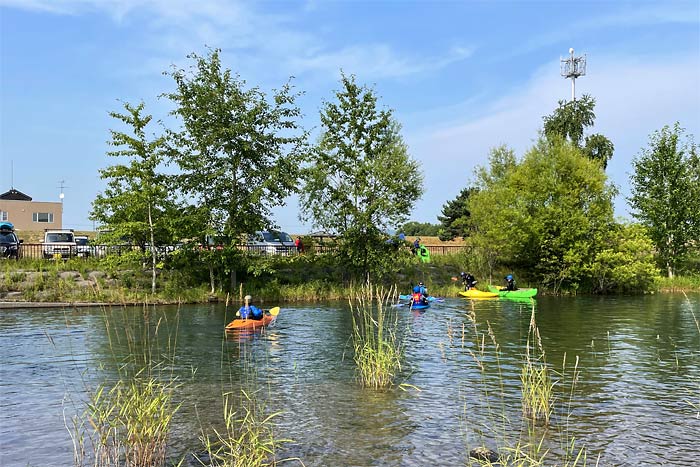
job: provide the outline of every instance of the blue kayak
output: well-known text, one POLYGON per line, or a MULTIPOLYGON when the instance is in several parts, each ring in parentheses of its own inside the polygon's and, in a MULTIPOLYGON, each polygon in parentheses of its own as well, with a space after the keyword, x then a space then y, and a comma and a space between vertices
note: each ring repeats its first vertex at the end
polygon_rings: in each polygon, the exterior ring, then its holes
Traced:
POLYGON ((430 304, 428 303, 424 304, 417 304, 409 305, 411 309, 418 310, 426 309, 430 308, 430 304))

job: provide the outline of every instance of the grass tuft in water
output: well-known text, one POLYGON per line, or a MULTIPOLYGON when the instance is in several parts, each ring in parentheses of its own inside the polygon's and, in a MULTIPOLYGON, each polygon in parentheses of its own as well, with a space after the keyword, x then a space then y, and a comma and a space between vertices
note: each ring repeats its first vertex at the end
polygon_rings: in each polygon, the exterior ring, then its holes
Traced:
POLYGON ((378 389, 391 387, 397 374, 401 369, 401 363, 403 356, 403 344, 397 336, 397 329, 398 325, 396 309, 391 306, 392 298, 396 293, 395 287, 387 290, 381 287, 376 288, 369 284, 356 291, 350 301, 350 306, 353 322, 353 334, 354 360, 357 368, 359 381, 362 387, 367 387, 378 389))
POLYGON ((523 414, 528 418, 539 423, 549 424, 554 399, 553 390, 554 385, 551 378, 540 336, 535 320, 535 310, 533 306, 531 316, 525 358, 521 373, 522 395, 522 404, 523 414))
POLYGON ((216 467, 262 467, 276 464, 275 457, 276 447, 290 440, 276 439, 273 432, 273 420, 281 413, 275 413, 267 415, 265 410, 257 398, 243 390, 239 400, 230 393, 224 394, 223 414, 224 420, 224 426, 221 430, 214 429, 213 435, 202 434, 201 440, 204 446, 208 459, 197 459, 201 464, 216 467), (238 402, 238 409, 233 403, 238 402))
MULTIPOLYGON (((167 440, 173 416, 179 407, 172 402, 173 383, 162 383, 153 378, 143 377, 139 374, 129 380, 120 379, 109 389, 104 385, 100 385, 90 397, 84 417, 87 426, 83 426, 80 435, 81 445, 88 439, 92 447, 92 453, 95 466, 115 466, 140 467, 165 465, 167 440)), ((84 458, 76 450, 76 465, 83 465, 84 458)), ((84 452, 84 446, 79 450, 84 452)))

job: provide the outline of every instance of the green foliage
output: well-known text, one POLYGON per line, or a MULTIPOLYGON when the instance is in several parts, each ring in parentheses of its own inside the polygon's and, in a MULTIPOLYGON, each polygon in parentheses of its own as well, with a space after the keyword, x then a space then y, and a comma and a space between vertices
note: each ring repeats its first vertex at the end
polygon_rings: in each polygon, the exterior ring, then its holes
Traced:
POLYGON ((267 415, 262 404, 255 395, 251 396, 243 390, 243 396, 240 401, 233 401, 234 397, 229 393, 223 394, 224 402, 223 410, 224 422, 223 429, 215 429, 213 434, 203 434, 201 439, 208 456, 208 462, 198 459, 201 465, 216 467, 260 467, 274 465, 274 457, 276 450, 280 445, 290 440, 275 439, 273 430, 274 426, 274 419, 279 413, 267 415))
POLYGON ((91 218, 98 221, 110 231, 111 238, 129 238, 145 252, 146 244, 150 244, 152 281, 151 290, 155 294, 156 283, 157 245, 164 243, 172 243, 172 227, 171 223, 177 209, 169 183, 169 178, 157 172, 159 164, 164 160, 165 142, 164 136, 149 141, 146 136, 146 128, 152 119, 151 115, 142 115, 144 103, 135 106, 125 103, 126 114, 111 112, 111 116, 132 127, 133 135, 111 130, 112 140, 109 144, 119 149, 109 152, 108 156, 132 158, 128 166, 119 164, 100 170, 101 178, 109 180, 104 194, 98 194, 93 203, 91 218))
POLYGON ((271 208, 283 204, 286 197, 298 189, 299 171, 306 134, 299 129, 298 123, 301 113, 295 102, 298 96, 287 83, 269 98, 257 87, 246 89, 245 81, 222 66, 218 50, 211 50, 205 58, 192 54, 187 57, 195 61, 190 70, 174 69, 168 73, 175 81, 176 91, 164 95, 177 105, 172 113, 181 120, 182 128, 180 132, 170 132, 171 156, 182 171, 177 184, 193 203, 185 212, 191 221, 182 224, 191 228, 190 235, 195 238, 202 238, 206 235, 223 234, 230 242, 237 243, 244 234, 259 230, 270 224, 271 208))
POLYGON ((692 248, 697 248, 697 241, 700 236, 700 210, 697 203, 700 195, 700 157, 691 135, 683 141, 684 131, 677 122, 673 128, 666 126, 650 136, 648 148, 643 149, 633 162, 634 172, 631 178, 631 196, 629 200, 635 218, 648 228, 648 233, 654 244, 661 264, 666 270, 669 278, 674 276, 677 265, 684 260, 692 248))
POLYGON ((597 253, 590 272, 593 283, 593 292, 604 293, 611 291, 623 292, 646 291, 653 289, 658 276, 658 271, 655 264, 654 247, 643 226, 636 224, 622 224, 612 230, 608 238, 607 245, 597 253))
POLYGON ((477 172, 479 192, 470 197, 469 207, 476 232, 472 237, 473 243, 487 257, 495 255, 499 263, 511 269, 520 269, 529 273, 534 280, 557 291, 562 285, 575 290, 584 278, 586 269, 594 259, 597 249, 612 224, 612 202, 615 192, 604 173, 597 169, 597 164, 583 157, 576 147, 558 138, 540 141, 525 156, 522 162, 516 163, 512 152, 500 147, 492 152, 490 169, 481 168, 477 172))
POLYGON ((464 188, 454 200, 448 200, 442 209, 442 216, 438 216, 441 226, 439 233, 439 238, 444 241, 453 239, 458 236, 465 238, 469 235, 471 226, 470 221, 470 213, 468 207, 468 202, 469 198, 476 190, 473 188, 464 188))
POLYGON ((604 136, 599 134, 593 134, 585 137, 584 145, 584 132, 586 128, 593 126, 595 118, 595 99, 588 95, 583 95, 580 99, 569 102, 559 100, 559 107, 550 115, 543 117, 544 123, 544 134, 548 139, 560 137, 566 139, 583 152, 589 159, 598 161, 601 165, 605 169, 614 152, 614 144, 604 136))
POLYGON ((411 221, 404 224, 397 229, 397 232, 401 232, 408 236, 438 236, 440 228, 440 226, 435 224, 428 223, 424 223, 413 221, 411 221))
POLYGON ((129 164, 115 164, 99 171, 102 179, 108 181, 104 193, 99 193, 93 202, 90 218, 98 222, 107 230, 101 239, 120 241, 125 238, 144 249, 146 244, 151 242, 151 230, 155 238, 156 244, 170 243, 172 239, 169 218, 174 215, 176 206, 170 194, 172 191, 167 177, 157 171, 159 166, 164 160, 165 140, 162 136, 149 141, 146 135, 146 128, 153 118, 149 115, 143 115, 144 103, 135 106, 124 102, 125 113, 110 112, 110 116, 131 127, 133 135, 111 129, 112 140, 108 143, 117 149, 108 152, 107 156, 130 159, 129 164))
POLYGON ((359 381, 361 386, 376 389, 388 388, 393 385, 394 379, 401 368, 404 343, 398 336, 397 331, 398 325, 396 309, 391 306, 391 300, 397 294, 395 289, 384 290, 369 284, 360 288, 350 301, 350 310, 353 321, 353 332, 354 360, 357 368, 359 381))
POLYGON ((422 194, 422 179, 417 162, 411 159, 399 131, 401 126, 393 119, 391 110, 378 110, 377 97, 372 90, 356 84, 354 77, 342 75, 343 90, 336 92, 336 102, 325 102, 321 113, 322 131, 319 142, 310 152, 311 165, 305 173, 306 185, 300 200, 304 216, 323 228, 340 234, 342 238, 341 257, 353 271, 368 274, 379 270, 385 253, 391 253, 383 244, 388 227, 398 225, 405 219, 414 203, 422 194))

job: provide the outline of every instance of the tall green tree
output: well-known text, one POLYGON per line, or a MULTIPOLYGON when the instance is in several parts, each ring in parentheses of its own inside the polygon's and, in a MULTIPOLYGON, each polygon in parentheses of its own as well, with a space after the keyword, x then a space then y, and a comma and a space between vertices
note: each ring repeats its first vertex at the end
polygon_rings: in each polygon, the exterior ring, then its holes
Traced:
MULTIPOLYGON (((176 105, 173 113, 183 125, 179 131, 171 132, 172 157, 182 171, 178 181, 184 195, 188 197, 196 208, 193 213, 200 223, 195 236, 220 235, 228 239, 228 244, 235 244, 248 234, 272 224, 271 209, 284 204, 287 197, 298 191, 306 134, 299 126, 301 112, 296 103, 299 94, 294 92, 289 82, 269 97, 257 87, 247 88, 245 81, 222 66, 219 50, 210 50, 207 56, 188 55, 195 63, 187 70, 174 68, 169 74, 175 81, 176 91, 164 94, 176 105)), ((227 264, 235 263, 235 247, 226 251, 232 255, 227 264)), ((235 269, 231 269, 231 282, 235 283, 235 269)))
POLYGON ((593 126, 595 119, 595 99, 588 95, 583 95, 580 99, 571 101, 559 101, 559 107, 550 115, 543 117, 544 123, 544 133, 547 138, 561 137, 569 141, 583 152, 588 158, 598 161, 601 165, 605 169, 614 152, 614 145, 609 139, 600 134, 591 134, 584 137, 585 130, 593 126))
POLYGON ((527 272, 529 279, 557 290, 561 288, 576 289, 589 278, 587 271, 613 222, 613 198, 616 192, 596 163, 581 156, 581 151, 561 138, 542 139, 526 153, 521 162, 516 162, 511 151, 498 147, 490 156, 491 167, 477 170, 477 192, 470 197, 469 206, 475 231, 472 238, 474 245, 497 257, 499 263, 508 268, 527 272))
POLYGON ((469 197, 476 191, 473 187, 463 188, 455 199, 447 201, 442 209, 442 216, 438 216, 441 226, 439 233, 439 238, 444 241, 453 239, 458 236, 465 238, 469 235, 471 226, 470 221, 470 213, 468 207, 468 203, 469 197))
POLYGON ((322 129, 319 141, 310 154, 311 164, 306 173, 306 184, 300 198, 303 215, 316 225, 339 234, 343 237, 341 257, 354 271, 367 275, 373 272, 380 272, 388 254, 384 237, 388 227, 398 225, 406 219, 414 202, 422 195, 423 187, 419 164, 410 158, 407 148, 400 134, 400 126, 394 119, 390 110, 378 108, 378 98, 371 89, 357 84, 354 77, 343 74, 341 80, 342 90, 336 92, 335 101, 324 103, 320 114, 322 129))
POLYGON ((648 147, 642 150, 633 162, 634 172, 631 177, 631 195, 629 201, 633 211, 633 216, 646 226, 657 251, 661 263, 670 278, 674 276, 677 264, 685 258, 690 248, 697 247, 697 242, 700 237, 700 210, 698 206, 700 191, 700 165, 697 146, 690 135, 684 138, 685 132, 677 122, 673 127, 666 126, 650 135, 648 147))
POLYGON ((409 221, 398 228, 398 232, 404 233, 405 235, 412 236, 438 236, 440 228, 440 226, 435 224, 418 222, 414 221, 409 221))
POLYGON ((171 227, 176 218, 175 214, 177 207, 171 195, 171 188, 168 177, 158 171, 159 165, 163 162, 166 148, 165 139, 162 135, 150 140, 146 134, 146 128, 153 118, 149 115, 143 115, 144 103, 135 106, 124 102, 126 113, 110 112, 110 116, 131 127, 131 133, 110 130, 112 138, 109 144, 117 149, 107 152, 108 156, 131 159, 127 164, 115 164, 99 171, 101 178, 108 181, 103 193, 98 194, 92 205, 91 218, 110 230, 110 235, 114 238, 127 238, 139 245, 144 252, 150 244, 152 280, 152 293, 156 290, 157 245, 172 242, 171 227))

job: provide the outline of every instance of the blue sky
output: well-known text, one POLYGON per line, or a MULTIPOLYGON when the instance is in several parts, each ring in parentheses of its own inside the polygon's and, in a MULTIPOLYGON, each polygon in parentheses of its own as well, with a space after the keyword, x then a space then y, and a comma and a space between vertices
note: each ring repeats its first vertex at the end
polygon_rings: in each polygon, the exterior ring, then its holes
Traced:
MULTIPOLYGON (((12 186, 39 201, 58 201, 61 181, 65 181, 64 226, 81 230, 93 229, 88 216, 94 196, 105 187, 97 171, 116 161, 106 155, 109 130, 120 128, 107 112, 122 110, 119 101, 146 102, 146 111, 159 120, 170 110, 169 102, 156 96, 174 89, 172 80, 162 74, 172 66, 187 67, 187 53, 206 54, 205 46, 222 48, 222 61, 246 81, 267 91, 281 86, 292 76, 295 87, 306 94, 298 101, 304 113, 303 126, 316 132, 321 101, 332 99, 342 70, 375 89, 382 104, 394 110, 411 155, 423 165, 426 191, 409 220, 435 223, 444 203, 470 184, 475 166, 485 163, 490 148, 505 143, 522 155, 537 137, 544 115, 551 113, 560 99, 570 99, 570 82, 560 77, 560 57, 567 55, 570 47, 587 56, 587 75, 576 81, 577 96, 587 92, 597 99, 595 131, 610 137, 616 150, 606 172, 622 192, 616 202, 616 214, 628 218, 626 198, 632 159, 647 145, 649 133, 678 121, 690 133, 700 138, 700 7, 698 1, 634 2, 592 1, 273 1, 247 2, 217 0, 0 0, 0 193, 12 186)), ((296 199, 290 198, 287 206, 275 210, 276 224, 292 233, 309 232, 312 227, 299 221, 296 199)))

